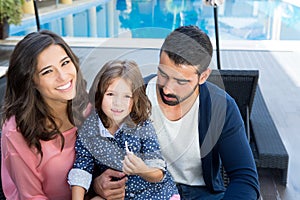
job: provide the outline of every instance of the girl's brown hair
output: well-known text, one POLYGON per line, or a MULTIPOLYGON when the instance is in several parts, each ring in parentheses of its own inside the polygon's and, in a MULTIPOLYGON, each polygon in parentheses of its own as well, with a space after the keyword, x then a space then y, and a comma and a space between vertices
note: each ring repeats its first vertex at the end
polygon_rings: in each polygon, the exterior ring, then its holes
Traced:
POLYGON ((148 119, 151 113, 151 103, 146 95, 144 82, 140 71, 137 64, 133 61, 129 61, 125 60, 124 61, 118 60, 113 60, 106 63, 99 72, 95 78, 90 90, 89 94, 90 102, 94 103, 97 112, 103 123, 106 128, 110 127, 111 121, 105 114, 102 109, 102 103, 104 95, 109 86, 115 78, 122 78, 131 85, 133 102, 132 110, 129 117, 126 121, 130 126, 130 122, 132 122, 136 125, 143 122, 148 119))

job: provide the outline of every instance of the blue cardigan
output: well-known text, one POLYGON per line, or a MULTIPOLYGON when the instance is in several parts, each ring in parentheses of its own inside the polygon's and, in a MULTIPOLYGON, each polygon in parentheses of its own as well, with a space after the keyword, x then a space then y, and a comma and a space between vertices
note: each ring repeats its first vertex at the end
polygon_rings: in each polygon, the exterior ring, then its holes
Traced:
MULTIPOLYGON (((203 175, 206 185, 212 193, 216 192, 225 191, 224 200, 228 199, 233 200, 252 200, 259 198, 259 185, 258 176, 254 159, 249 143, 247 139, 243 121, 236 103, 233 98, 228 95, 224 90, 209 82, 206 82, 199 87, 200 92, 199 117, 198 125, 199 135, 199 140, 203 175), (221 162, 222 163, 230 180, 229 184, 225 189, 220 171, 221 162)), ((149 75, 144 80, 146 85, 155 75, 149 75)))

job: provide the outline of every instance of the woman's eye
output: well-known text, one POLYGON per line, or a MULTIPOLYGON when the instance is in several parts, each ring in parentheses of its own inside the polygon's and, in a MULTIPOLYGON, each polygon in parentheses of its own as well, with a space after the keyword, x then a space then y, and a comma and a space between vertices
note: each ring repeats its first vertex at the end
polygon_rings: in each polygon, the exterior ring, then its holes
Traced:
POLYGON ((43 76, 52 72, 52 70, 44 70, 46 71, 42 71, 41 74, 43 76))
POLYGON ((63 62, 62 65, 63 66, 68 65, 66 64, 70 63, 70 60, 67 60, 63 62))
POLYGON ((133 97, 129 95, 125 95, 125 98, 131 98, 133 97))

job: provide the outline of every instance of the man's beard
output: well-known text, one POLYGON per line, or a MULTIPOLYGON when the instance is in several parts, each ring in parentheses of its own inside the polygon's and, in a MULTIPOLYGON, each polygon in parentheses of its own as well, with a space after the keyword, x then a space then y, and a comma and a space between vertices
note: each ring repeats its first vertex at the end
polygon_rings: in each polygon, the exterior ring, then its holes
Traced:
POLYGON ((172 94, 165 94, 163 91, 163 86, 158 85, 158 88, 161 99, 165 104, 171 106, 175 106, 179 104, 187 99, 191 96, 192 96, 195 90, 197 89, 198 85, 198 83, 189 94, 182 98, 179 97, 179 96, 172 94), (176 99, 175 100, 169 101, 164 98, 165 97, 172 98, 176 99))

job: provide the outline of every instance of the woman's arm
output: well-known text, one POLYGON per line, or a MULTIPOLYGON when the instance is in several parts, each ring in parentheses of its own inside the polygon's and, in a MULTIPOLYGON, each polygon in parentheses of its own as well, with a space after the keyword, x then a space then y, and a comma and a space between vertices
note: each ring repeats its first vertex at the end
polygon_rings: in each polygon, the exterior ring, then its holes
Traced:
POLYGON ((42 178, 40 174, 37 170, 37 167, 39 163, 38 157, 32 149, 30 149, 20 133, 16 131, 16 129, 12 127, 12 118, 3 126, 1 139, 2 161, 1 169, 3 190, 7 199, 14 199, 15 196, 18 196, 20 200, 25 199, 37 199, 44 200, 48 199, 43 190, 42 182, 42 178))

